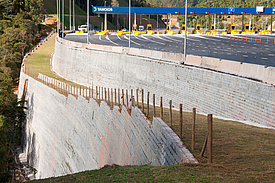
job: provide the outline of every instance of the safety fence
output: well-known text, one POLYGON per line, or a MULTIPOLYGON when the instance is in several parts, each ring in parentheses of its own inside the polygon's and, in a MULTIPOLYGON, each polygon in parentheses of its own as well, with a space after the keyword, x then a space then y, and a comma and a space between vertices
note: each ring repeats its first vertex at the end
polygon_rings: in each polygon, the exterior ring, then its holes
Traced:
POLYGON ((174 110, 178 107, 173 106, 173 101, 169 100, 169 108, 163 108, 163 98, 156 99, 155 94, 145 93, 143 89, 134 89, 108 88, 100 86, 92 86, 90 87, 72 84, 72 85, 66 83, 39 73, 36 73, 26 67, 23 71, 28 75, 38 80, 44 84, 54 89, 65 96, 72 95, 76 97, 80 95, 84 97, 88 100, 93 97, 100 105, 100 101, 104 101, 112 108, 118 105, 121 109, 124 105, 130 112, 133 105, 136 106, 141 109, 141 110, 150 121, 152 121, 154 117, 159 117, 177 134, 187 147, 193 151, 199 151, 202 158, 203 156, 207 145, 207 152, 208 162, 212 163, 212 127, 213 119, 210 113, 207 117, 202 115, 197 115, 195 107, 192 113, 183 112, 182 108, 183 104, 180 104, 179 109, 181 110, 174 110), (156 100, 160 100, 159 105, 156 107, 156 100))

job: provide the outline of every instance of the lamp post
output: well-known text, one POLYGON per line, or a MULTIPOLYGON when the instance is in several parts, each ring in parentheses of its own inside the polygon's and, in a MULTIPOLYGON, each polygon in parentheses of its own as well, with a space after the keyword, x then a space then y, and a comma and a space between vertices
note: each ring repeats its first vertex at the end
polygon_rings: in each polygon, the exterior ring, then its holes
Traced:
MULTIPOLYGON (((107 13, 105 13, 105 17, 104 26, 104 31, 107 31, 107 13)), ((104 5, 106 8, 106 2, 105 0, 104 5)))
POLYGON ((59 0, 57 0, 57 34, 59 34, 59 0))
POLYGON ((185 33, 184 48, 184 64, 186 61, 186 51, 187 37, 187 0, 186 0, 185 5, 185 33))
POLYGON ((87 47, 88 49, 89 39, 89 0, 87 0, 87 47))
POLYGON ((73 0, 73 30, 75 30, 75 0, 73 0))
POLYGON ((64 0, 62 0, 62 38, 64 38, 64 0))
POLYGON ((131 0, 129 0, 129 50, 130 52, 130 48, 131 36, 131 0))
POLYGON ((69 24, 69 30, 71 30, 71 0, 69 0, 69 22, 70 26, 69 24))

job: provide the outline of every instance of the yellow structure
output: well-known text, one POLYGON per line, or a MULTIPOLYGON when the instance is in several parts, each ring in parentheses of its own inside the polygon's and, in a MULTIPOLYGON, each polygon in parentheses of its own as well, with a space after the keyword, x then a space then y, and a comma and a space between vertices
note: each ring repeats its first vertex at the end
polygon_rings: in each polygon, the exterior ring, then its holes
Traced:
MULTIPOLYGON (((185 34, 185 30, 186 32, 185 28, 185 24, 182 24, 180 27, 180 29, 178 33, 181 34, 185 34)), ((189 34, 189 31, 187 31, 187 34, 189 34)))
POLYGON ((242 34, 255 34, 255 32, 249 29, 249 24, 245 24, 244 23, 243 28, 242 34))
POLYGON ((230 34, 239 34, 239 32, 240 31, 236 30, 236 25, 234 24, 230 24, 228 25, 228 29, 227 33, 230 34))
POLYGON ((137 24, 133 24, 132 30, 135 31, 137 31, 137 24))
POLYGON ((147 24, 147 29, 146 27, 147 33, 147 34, 151 35, 154 34, 154 31, 152 31, 152 24, 147 24))
POLYGON ((203 34, 203 31, 201 29, 201 25, 199 24, 195 24, 194 31, 193 29, 192 34, 203 34))

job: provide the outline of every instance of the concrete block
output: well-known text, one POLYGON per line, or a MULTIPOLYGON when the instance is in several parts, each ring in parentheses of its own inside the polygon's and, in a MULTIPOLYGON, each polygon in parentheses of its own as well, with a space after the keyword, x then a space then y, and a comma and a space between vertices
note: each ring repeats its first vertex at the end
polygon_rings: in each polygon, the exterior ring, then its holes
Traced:
POLYGON ((132 55, 139 56, 142 55, 140 53, 140 49, 136 48, 130 48, 130 52, 128 52, 132 55))
POLYGON ((113 46, 112 48, 112 52, 118 53, 122 53, 122 48, 124 47, 113 46))
POLYGON ((103 48, 104 51, 112 51, 112 46, 110 46, 104 45, 103 48))
POLYGON ((190 55, 186 55, 186 60, 185 64, 189 65, 200 66, 201 64, 201 57, 199 56, 190 55))
POLYGON ((268 67, 264 69, 267 70, 264 75, 263 82, 271 83, 271 84, 275 85, 275 68, 273 67, 268 67))

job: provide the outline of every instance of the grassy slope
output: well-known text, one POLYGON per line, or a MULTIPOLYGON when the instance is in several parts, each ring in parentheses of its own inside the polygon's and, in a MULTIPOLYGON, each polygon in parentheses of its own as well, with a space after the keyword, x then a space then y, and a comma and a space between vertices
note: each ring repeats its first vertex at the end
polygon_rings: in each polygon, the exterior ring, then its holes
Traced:
MULTIPOLYGON (((38 182, 106 182, 114 181, 121 182, 139 182, 142 180, 148 182, 274 182, 275 178, 275 160, 274 156, 275 142, 275 130, 259 128, 232 121, 214 119, 213 124, 213 164, 208 166, 206 157, 200 158, 199 156, 204 139, 200 136, 206 136, 207 130, 207 120, 205 116, 197 115, 196 130, 196 146, 194 151, 191 151, 200 162, 198 165, 186 164, 177 165, 166 167, 136 166, 128 166, 89 171, 67 176, 37 181, 38 182)), ((60 80, 64 80, 53 74, 50 69, 49 59, 51 54, 54 50, 54 36, 53 36, 45 43, 26 60, 26 67, 36 73, 41 73, 60 80)), ((191 144, 189 138, 191 138, 191 134, 188 128, 191 129, 192 118, 192 114, 188 113, 183 113, 184 121, 183 136, 182 140, 186 146, 190 149, 191 144)), ((177 111, 173 111, 173 130, 179 135, 179 116, 177 111)), ((165 108, 164 115, 164 121, 169 123, 169 111, 165 108)), ((150 109, 149 119, 152 119, 152 105, 150 109)), ((159 108, 156 108, 156 115, 159 116, 159 108)), ((64 81, 70 84, 71 82, 64 81)))

